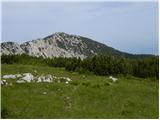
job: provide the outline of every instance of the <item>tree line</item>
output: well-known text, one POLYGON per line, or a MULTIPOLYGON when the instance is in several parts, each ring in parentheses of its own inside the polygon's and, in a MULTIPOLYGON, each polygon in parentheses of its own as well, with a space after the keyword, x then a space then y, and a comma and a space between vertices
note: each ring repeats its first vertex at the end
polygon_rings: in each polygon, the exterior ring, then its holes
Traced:
POLYGON ((80 73, 91 72, 97 75, 116 75, 120 74, 127 75, 132 75, 138 77, 146 78, 147 77, 154 77, 158 79, 159 77, 159 58, 160 57, 156 56, 141 58, 130 58, 119 56, 113 56, 109 55, 107 56, 102 55, 98 55, 91 57, 86 58, 82 60, 83 59, 77 58, 67 58, 59 57, 49 58, 37 57, 29 56, 25 54, 21 54, 23 55, 2 55, 1 58, 1 63, 4 64, 12 64, 16 63, 17 64, 36 65, 41 65, 53 67, 66 67, 64 68, 68 71, 75 71, 80 73))

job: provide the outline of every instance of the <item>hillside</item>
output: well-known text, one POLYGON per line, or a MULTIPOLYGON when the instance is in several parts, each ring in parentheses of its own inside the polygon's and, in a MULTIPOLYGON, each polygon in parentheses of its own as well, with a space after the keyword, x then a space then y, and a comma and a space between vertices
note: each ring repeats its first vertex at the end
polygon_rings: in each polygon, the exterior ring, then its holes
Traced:
POLYGON ((125 53, 108 46, 104 44, 100 43, 88 38, 80 36, 74 35, 70 35, 62 32, 58 32, 41 39, 39 39, 30 41, 20 44, 12 42, 7 42, 1 43, 1 54, 3 55, 7 55, 12 54, 10 55, 20 54, 24 53, 33 56, 38 56, 36 57, 42 56, 43 58, 62 57, 79 57, 83 59, 84 58, 89 56, 93 56, 98 54, 115 55, 128 56, 132 57, 134 55, 126 53, 125 53))

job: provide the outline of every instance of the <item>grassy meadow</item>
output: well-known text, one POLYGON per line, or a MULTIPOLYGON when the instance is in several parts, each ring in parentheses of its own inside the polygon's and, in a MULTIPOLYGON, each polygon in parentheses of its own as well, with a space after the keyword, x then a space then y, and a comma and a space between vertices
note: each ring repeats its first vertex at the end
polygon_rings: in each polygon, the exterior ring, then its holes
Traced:
POLYGON ((98 76, 91 74, 81 74, 74 72, 68 72, 63 68, 58 68, 43 66, 22 65, 18 64, 14 64, 10 65, 6 64, 1 64, 1 73, 2 75, 6 74, 29 73, 35 74, 33 70, 36 70, 38 75, 45 75, 49 74, 57 76, 68 77, 73 80, 69 84, 63 83, 29 83, 17 84, 15 79, 9 79, 8 82, 14 84, 11 86, 1 86, 1 110, 2 118, 47 118, 107 118, 105 119, 114 118, 152 118, 158 118, 159 114, 158 106, 159 106, 158 94, 159 91, 158 80, 153 79, 149 78, 138 78, 130 76, 113 76, 118 78, 118 81, 114 83, 107 78, 110 76, 98 76), (42 94, 45 92, 47 94, 42 94))

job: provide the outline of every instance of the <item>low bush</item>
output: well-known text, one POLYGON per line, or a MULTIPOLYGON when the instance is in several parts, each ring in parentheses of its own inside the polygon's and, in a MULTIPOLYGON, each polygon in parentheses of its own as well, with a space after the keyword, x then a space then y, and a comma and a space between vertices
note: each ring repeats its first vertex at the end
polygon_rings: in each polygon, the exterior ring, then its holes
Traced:
POLYGON ((43 59, 45 58, 39 57, 34 57, 23 54, 21 55, 2 55, 1 58, 1 62, 7 64, 11 64, 15 63, 19 64, 36 65, 42 65, 54 67, 66 67, 64 68, 68 71, 75 71, 81 74, 91 74, 93 73, 97 75, 119 75, 119 74, 123 75, 127 75, 144 78, 150 77, 154 77, 157 79, 159 79, 159 60, 158 56, 147 57, 143 58, 127 58, 120 56, 106 56, 98 55, 93 57, 89 57, 82 60, 79 58, 63 58, 61 57, 57 58, 55 57, 51 59, 49 58, 43 59))

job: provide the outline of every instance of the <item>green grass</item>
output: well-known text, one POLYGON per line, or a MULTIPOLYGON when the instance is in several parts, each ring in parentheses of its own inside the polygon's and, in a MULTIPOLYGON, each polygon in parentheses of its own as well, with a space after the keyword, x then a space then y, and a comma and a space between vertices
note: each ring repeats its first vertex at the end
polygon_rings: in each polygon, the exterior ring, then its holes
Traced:
POLYGON ((158 118, 158 108, 159 104, 158 99, 158 80, 147 79, 143 79, 132 77, 128 77, 118 76, 118 82, 110 84, 107 76, 103 76, 89 75, 79 74, 75 72, 66 72, 63 68, 59 68, 23 65, 18 65, 14 64, 12 65, 2 64, 1 74, 12 74, 28 72, 34 73, 32 71, 37 70, 39 75, 51 74, 57 76, 62 76, 69 77, 74 81, 70 84, 60 83, 34 83, 16 84, 14 80, 10 79, 9 82, 13 82, 13 86, 1 86, 2 114, 3 118, 64 118, 125 118, 158 118), (47 92, 46 96, 42 92, 47 92))

